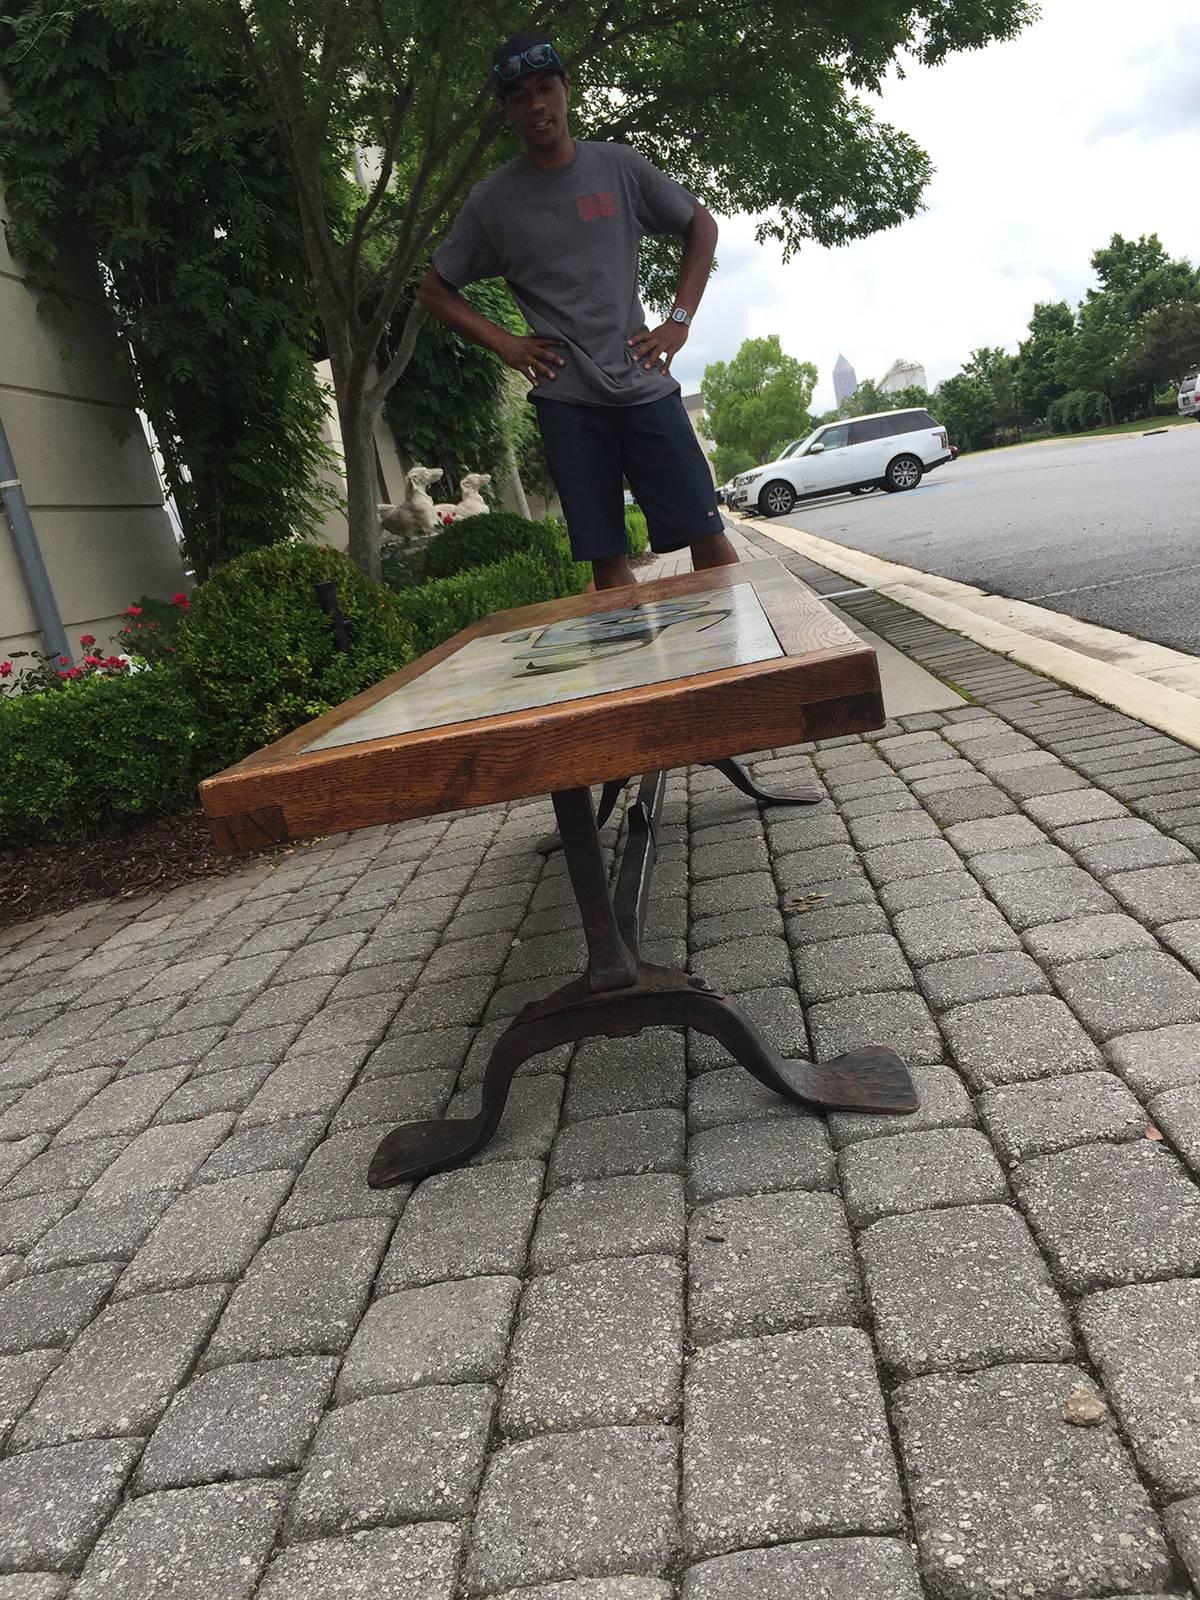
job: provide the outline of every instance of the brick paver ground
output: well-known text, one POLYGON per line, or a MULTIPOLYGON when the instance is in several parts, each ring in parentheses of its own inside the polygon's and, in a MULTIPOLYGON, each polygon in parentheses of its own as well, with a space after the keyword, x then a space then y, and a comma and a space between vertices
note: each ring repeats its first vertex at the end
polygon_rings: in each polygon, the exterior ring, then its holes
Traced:
MULTIPOLYGON (((385 1129, 471 1096, 503 1019, 573 966, 580 948, 562 860, 534 851, 551 818, 544 800, 326 839, 210 882, 10 928, 0 942, 0 1600, 344 1600, 385 1594, 403 1600, 984 1600, 1191 1596, 1200 1576, 1200 832, 1195 753, 869 595, 840 602, 974 698, 957 711, 917 715, 868 735, 757 755, 762 780, 822 783, 818 807, 763 813, 704 768, 670 777, 647 953, 723 984, 791 1056, 894 1041, 913 1064, 923 1107, 914 1119, 811 1115, 768 1094, 709 1041, 663 1032, 547 1053, 523 1067, 498 1139, 467 1168, 381 1194, 366 1189, 366 1162, 385 1129)), ((842 581, 791 557, 796 572, 828 594, 842 581)))

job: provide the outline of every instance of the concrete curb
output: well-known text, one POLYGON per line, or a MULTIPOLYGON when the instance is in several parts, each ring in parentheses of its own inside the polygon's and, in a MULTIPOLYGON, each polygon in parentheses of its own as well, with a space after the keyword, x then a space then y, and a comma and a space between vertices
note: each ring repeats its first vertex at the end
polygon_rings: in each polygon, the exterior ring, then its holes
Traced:
POLYGON ((768 537, 1007 658, 1046 675, 1146 723, 1195 748, 1200 748, 1200 658, 1141 640, 1034 605, 986 593, 980 589, 880 558, 773 521, 768 537))

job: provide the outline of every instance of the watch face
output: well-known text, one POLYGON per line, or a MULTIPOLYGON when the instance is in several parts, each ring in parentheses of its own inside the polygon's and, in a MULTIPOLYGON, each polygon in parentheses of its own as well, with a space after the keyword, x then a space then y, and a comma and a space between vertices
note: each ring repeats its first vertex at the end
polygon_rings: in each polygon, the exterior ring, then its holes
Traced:
POLYGON ((688 314, 683 308, 675 308, 671 314, 671 320, 680 324, 686 324, 688 320, 688 314))

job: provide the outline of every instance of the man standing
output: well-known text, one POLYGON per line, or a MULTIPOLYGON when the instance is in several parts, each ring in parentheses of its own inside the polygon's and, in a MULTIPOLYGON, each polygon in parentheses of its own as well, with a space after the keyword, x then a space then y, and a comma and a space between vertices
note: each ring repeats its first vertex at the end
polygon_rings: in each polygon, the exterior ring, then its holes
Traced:
POLYGON ((669 366, 684 343, 707 282, 717 239, 717 224, 703 205, 627 145, 573 140, 568 125, 569 77, 549 37, 529 32, 516 35, 495 51, 492 81, 525 151, 472 190, 447 239, 437 250, 419 292, 422 305, 456 332, 494 351, 506 364, 529 378, 549 467, 562 502, 575 559, 590 561, 598 590, 633 583, 624 524, 623 478, 646 514, 651 546, 658 553, 690 547, 695 569, 736 563, 738 558, 723 529, 711 476, 669 366), (674 309, 662 327, 648 331, 637 291, 638 248, 643 235, 681 233, 685 242, 674 309), (503 276, 534 333, 512 335, 475 311, 458 291, 475 280, 503 276))

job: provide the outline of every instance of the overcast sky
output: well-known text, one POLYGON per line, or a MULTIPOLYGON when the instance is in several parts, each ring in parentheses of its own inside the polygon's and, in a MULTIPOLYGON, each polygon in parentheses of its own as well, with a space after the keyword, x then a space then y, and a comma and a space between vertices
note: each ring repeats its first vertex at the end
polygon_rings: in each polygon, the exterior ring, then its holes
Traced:
POLYGON ((842 349, 860 378, 879 378, 897 356, 923 362, 932 385, 958 370, 974 346, 1002 345, 1014 351, 1036 301, 1063 298, 1075 303, 1092 280, 1089 255, 1115 231, 1130 236, 1157 231, 1170 253, 1200 260, 1200 6, 1194 0, 1042 0, 1042 18, 1014 41, 959 55, 937 69, 915 68, 886 87, 880 115, 918 139, 936 167, 923 212, 901 227, 834 251, 810 246, 785 267, 776 244, 756 245, 751 218, 723 220, 719 264, 689 342, 674 363, 685 393, 695 391, 708 362, 733 357, 744 338, 778 332, 786 352, 818 366, 815 411, 834 405, 831 371, 842 349))

